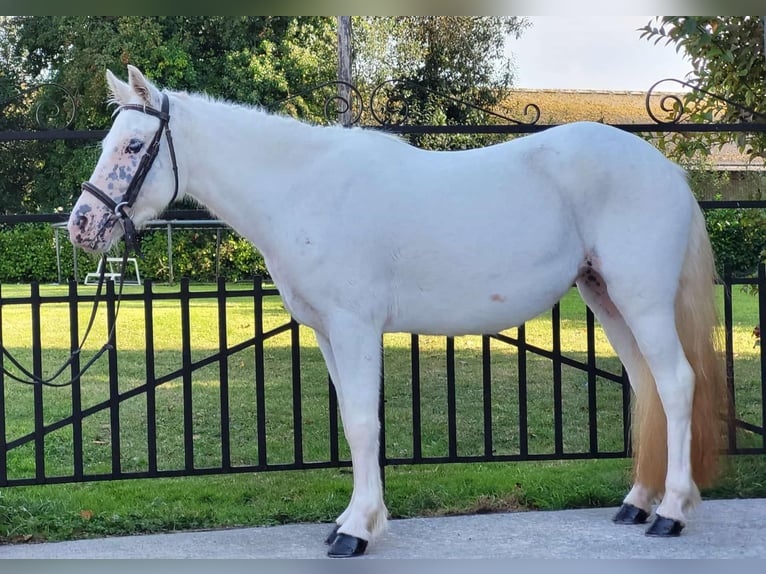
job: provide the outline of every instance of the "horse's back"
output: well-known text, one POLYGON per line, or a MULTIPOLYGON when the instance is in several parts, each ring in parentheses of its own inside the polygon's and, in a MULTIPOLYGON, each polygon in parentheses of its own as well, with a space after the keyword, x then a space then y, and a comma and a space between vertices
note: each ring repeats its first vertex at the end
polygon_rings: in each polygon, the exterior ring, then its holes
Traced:
POLYGON ((481 149, 456 152, 424 152, 387 137, 357 133, 342 151, 355 167, 338 174, 317 193, 317 200, 335 210, 324 220, 300 217, 310 245, 331 245, 331 252, 302 246, 302 252, 317 252, 321 257, 300 260, 291 282, 308 282, 303 292, 322 306, 372 307, 372 314, 384 330, 450 334, 492 332, 521 323, 550 307, 570 288, 588 256, 608 264, 604 276, 624 273, 622 258, 634 259, 639 268, 672 253, 667 262, 655 261, 663 271, 679 259, 687 238, 672 225, 682 229, 690 203, 682 172, 642 139, 601 124, 579 123, 552 128, 541 133, 481 149), (308 294, 316 283, 326 283, 329 290, 308 294))

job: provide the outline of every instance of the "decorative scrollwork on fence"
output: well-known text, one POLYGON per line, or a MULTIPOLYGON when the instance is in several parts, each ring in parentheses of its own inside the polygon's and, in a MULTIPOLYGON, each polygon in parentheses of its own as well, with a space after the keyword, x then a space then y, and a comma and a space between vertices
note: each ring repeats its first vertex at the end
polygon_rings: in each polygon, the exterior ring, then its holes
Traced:
POLYGON ((409 123, 414 102, 425 97, 442 102, 447 106, 466 108, 502 122, 520 125, 535 125, 541 116, 540 107, 532 103, 526 104, 523 109, 524 120, 519 120, 442 93, 406 80, 392 79, 379 83, 371 88, 369 98, 365 100, 360 89, 353 85, 342 81, 332 81, 323 83, 268 105, 267 109, 274 111, 280 108, 291 115, 304 115, 308 108, 306 100, 319 96, 323 99, 324 121, 349 125, 363 124, 384 127, 400 126, 409 123), (335 93, 323 94, 328 88, 336 89, 335 93))
MULTIPOLYGON (((73 125, 76 114, 76 98, 67 88, 55 83, 46 82, 35 85, 20 91, 12 97, 0 103, 0 117, 15 116, 21 124, 25 124, 28 128, 43 130, 66 129, 73 125)), ((16 126, 20 128, 26 126, 16 126)))
POLYGON ((724 97, 703 89, 697 85, 673 78, 665 78, 654 83, 649 89, 646 95, 645 104, 647 113, 654 122, 661 125, 680 124, 684 114, 688 112, 684 99, 678 92, 659 92, 655 89, 660 85, 670 82, 690 89, 697 98, 710 98, 726 104, 736 109, 742 121, 752 121, 757 118, 762 121, 766 121, 765 115, 724 97), (657 107, 667 114, 665 118, 661 118, 656 115, 652 106, 652 98, 658 98, 657 107))
POLYGON ((291 115, 302 117, 306 115, 310 104, 305 100, 319 97, 325 121, 333 123, 337 122, 349 125, 354 125, 360 121, 364 107, 364 101, 361 92, 353 85, 347 82, 337 80, 322 83, 267 105, 266 109, 273 111, 281 109, 291 115))
POLYGON ((371 91, 368 104, 368 108, 372 118, 379 126, 392 126, 401 125, 407 123, 410 113, 410 106, 407 96, 402 88, 407 86, 408 83, 395 80, 389 80, 376 85, 371 91))
POLYGON ((445 94, 406 80, 393 79, 382 82, 373 88, 369 100, 369 110, 372 117, 379 125, 384 126, 402 125, 408 121, 411 107, 409 102, 415 95, 432 97, 438 101, 442 101, 449 106, 462 107, 501 121, 518 125, 535 125, 540 117, 540 108, 535 104, 526 104, 523 110, 525 116, 532 114, 531 118, 526 121, 519 120, 497 112, 445 94))

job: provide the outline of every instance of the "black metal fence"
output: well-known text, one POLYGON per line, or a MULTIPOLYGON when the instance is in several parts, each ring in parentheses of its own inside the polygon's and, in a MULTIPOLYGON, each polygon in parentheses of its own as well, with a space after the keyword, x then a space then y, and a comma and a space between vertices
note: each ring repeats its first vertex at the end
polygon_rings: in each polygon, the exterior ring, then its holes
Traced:
MULTIPOLYGON (((103 319, 92 336, 103 337, 117 321, 110 349, 101 362, 69 387, 25 386, 0 375, 0 486, 117 479, 336 467, 350 465, 340 428, 335 394, 307 330, 295 323, 281 307, 276 290, 257 280, 244 285, 191 286, 185 279, 175 289, 147 283, 123 294, 118 317, 114 283, 107 283, 103 319)), ((601 333, 591 312, 571 299, 537 320, 534 340, 524 326, 495 335, 456 338, 403 335, 385 343, 381 395, 381 465, 432 463, 626 457, 629 453, 629 386, 617 359, 596 351, 601 333), (581 340, 562 343, 562 334, 581 340)), ((71 282, 65 292, 32 284, 26 294, 0 292, 0 328, 20 315, 29 316, 29 332, 0 330, 0 343, 31 365, 35 374, 42 376, 78 345, 83 321, 94 299, 94 289, 71 282), (51 331, 68 317, 67 345, 51 331)), ((731 293, 739 284, 759 285, 759 318, 766 314, 766 271, 762 265, 757 278, 732 280, 722 286, 727 370, 737 412, 729 450, 734 453, 766 453, 764 426, 766 357, 758 351, 741 361, 732 336, 738 323, 731 293), (737 382, 735 367, 741 363, 745 380, 737 382)), ((86 349, 63 376, 74 375, 92 352, 86 349)))
MULTIPOLYGON (((257 279, 248 284, 193 285, 183 279, 177 287, 151 283, 128 289, 119 303, 113 282, 107 283, 102 313, 90 338, 100 344, 112 333, 111 348, 88 373, 64 389, 23 385, 0 373, 0 486, 349 466, 350 462, 340 425, 336 397, 309 331, 296 324, 282 308, 276 290, 257 279)), ((554 307, 549 315, 501 334, 459 338, 388 335, 384 338, 381 395, 381 465, 430 463, 626 457, 630 452, 630 389, 620 363, 609 348, 589 309, 572 298, 554 307)), ((766 322, 766 273, 762 264, 755 278, 725 277, 721 291, 728 382, 734 399, 730 452, 766 454, 766 358, 749 330, 766 322), (758 287, 758 296, 739 296, 739 287, 758 287)), ((40 284, 0 288, 0 344, 40 377, 51 372, 77 347, 95 289, 72 282, 65 290, 40 284)), ((518 135, 551 127, 519 122, 481 126, 413 126, 386 124, 383 128, 405 134, 441 133, 518 135)), ((636 132, 766 131, 766 124, 707 126, 655 123, 617 127, 636 132)), ((702 202, 703 208, 766 208, 766 201, 702 202)), ((39 137, 68 139, 99 138, 103 133, 63 131, 39 137)), ((74 376, 93 350, 86 348, 65 374, 74 376)), ((30 139, 29 133, 4 132, 0 140, 30 139)), ((30 220, 24 216, 4 216, 2 223, 30 220)), ((59 221, 59 215, 32 219, 59 221)))

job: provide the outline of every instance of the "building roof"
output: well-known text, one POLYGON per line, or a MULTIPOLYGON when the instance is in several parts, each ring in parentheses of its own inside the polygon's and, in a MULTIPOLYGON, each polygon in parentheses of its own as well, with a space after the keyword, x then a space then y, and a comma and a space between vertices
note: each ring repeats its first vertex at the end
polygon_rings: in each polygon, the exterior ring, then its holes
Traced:
MULTIPOLYGON (((646 92, 636 91, 572 90, 531 89, 513 88, 500 106, 502 114, 524 121, 526 117, 531 119, 532 110, 525 116, 524 111, 526 106, 533 103, 540 109, 540 117, 537 123, 543 125, 567 123, 577 121, 595 121, 608 124, 651 124, 656 123, 647 111, 646 92)), ((762 170, 766 169, 766 165, 761 158, 752 159, 740 151, 735 143, 729 143, 718 149, 711 150, 711 158, 714 169, 735 171, 762 170)), ((671 114, 661 109, 660 104, 664 97, 667 104, 672 104, 674 98, 681 102, 685 93, 673 92, 654 92, 650 100, 652 113, 661 120, 670 119, 671 114)))

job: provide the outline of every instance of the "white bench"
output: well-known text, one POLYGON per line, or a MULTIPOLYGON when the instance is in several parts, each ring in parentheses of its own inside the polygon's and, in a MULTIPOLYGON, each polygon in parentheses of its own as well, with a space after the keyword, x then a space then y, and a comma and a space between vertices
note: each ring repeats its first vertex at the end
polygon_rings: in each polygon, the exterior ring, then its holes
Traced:
MULTIPOLYGON (((120 270, 123 259, 122 257, 106 257, 108 269, 104 274, 105 280, 117 281, 121 280, 121 275, 120 270)), ((100 260, 96 271, 87 274, 84 280, 84 285, 90 285, 97 284, 102 271, 103 262, 103 258, 100 260)), ((127 259, 127 265, 132 265, 135 272, 135 278, 125 280, 123 284, 128 284, 141 285, 141 280, 138 266, 136 258, 131 257, 127 259)))

